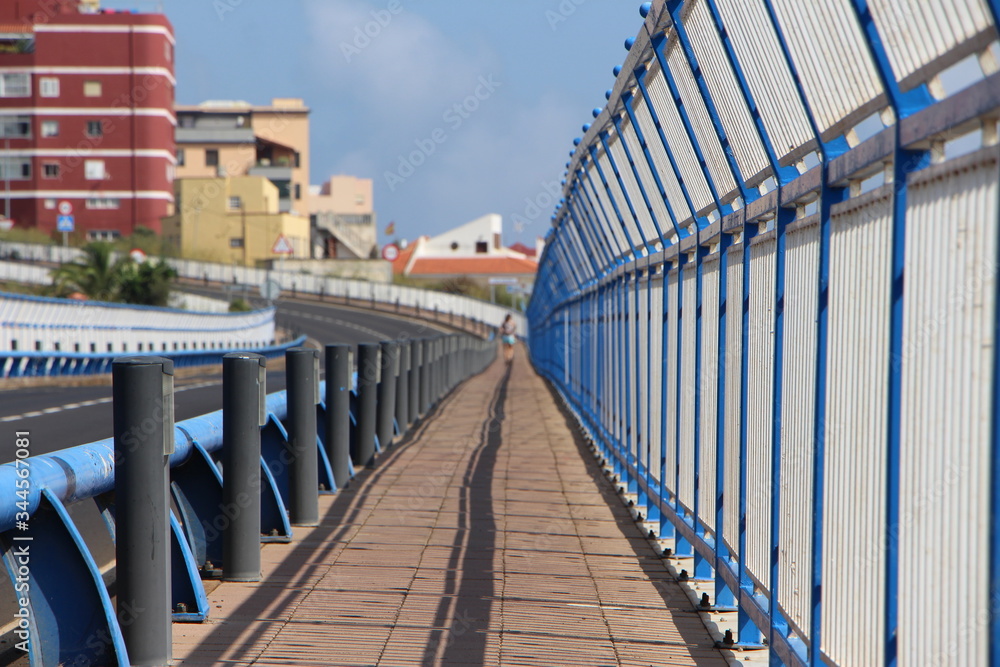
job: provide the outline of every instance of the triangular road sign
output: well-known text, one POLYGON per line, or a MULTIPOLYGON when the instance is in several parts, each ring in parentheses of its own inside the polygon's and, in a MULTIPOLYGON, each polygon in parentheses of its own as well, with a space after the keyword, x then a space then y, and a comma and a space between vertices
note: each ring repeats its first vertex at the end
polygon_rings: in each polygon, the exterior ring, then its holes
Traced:
POLYGON ((292 245, 284 234, 280 234, 276 240, 272 247, 272 254, 293 254, 294 252, 292 245))

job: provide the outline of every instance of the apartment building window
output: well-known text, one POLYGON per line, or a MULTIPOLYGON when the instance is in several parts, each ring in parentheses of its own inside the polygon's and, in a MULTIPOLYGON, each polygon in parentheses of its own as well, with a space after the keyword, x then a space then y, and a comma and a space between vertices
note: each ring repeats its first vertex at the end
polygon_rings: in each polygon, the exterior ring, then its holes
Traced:
POLYGON ((0 117, 0 138, 30 138, 31 134, 31 121, 30 117, 24 116, 9 116, 5 117, 0 117))
POLYGON ((105 165, 103 160, 85 160, 85 178, 88 180, 102 180, 106 178, 105 165))
POLYGON ((60 96, 60 83, 58 78, 54 77, 40 77, 39 82, 39 93, 41 97, 52 98, 60 96))
POLYGON ((205 165, 211 167, 218 166, 219 162, 219 153, 217 149, 206 149, 205 154, 205 165))
POLYGON ((87 136, 96 137, 103 136, 103 122, 99 120, 91 120, 87 121, 87 125, 86 132, 87 136))
POLYGON ((300 200, 301 198, 301 184, 296 183, 294 186, 294 196, 296 200, 300 200))
POLYGON ((237 196, 230 196, 228 202, 228 206, 230 210, 237 210, 242 209, 243 206, 241 197, 237 196))
POLYGON ((185 166, 185 149, 181 148, 176 148, 176 160, 177 166, 185 166))
POLYGON ((301 167, 301 156, 300 152, 296 151, 294 154, 294 167, 297 168, 301 167))
POLYGON ((120 232, 116 230, 92 230, 87 232, 87 238, 91 241, 113 241, 121 236, 120 232))
POLYGON ((90 80, 84 82, 84 97, 100 97, 102 94, 102 83, 99 81, 90 80))
POLYGON ((59 178, 60 174, 60 165, 57 163, 43 163, 43 177, 47 179, 55 179, 59 178))
POLYGON ((86 201, 86 208, 92 210, 114 210, 120 208, 120 199, 114 198, 88 198, 86 201))
POLYGON ((480 254, 488 253, 488 243, 484 241, 477 241, 475 245, 475 253, 480 254))
POLYGON ((31 93, 31 81, 30 74, 26 73, 6 73, 0 75, 0 98, 9 98, 30 97, 31 93))
POLYGON ((48 198, 44 200, 44 208, 47 210, 54 210, 56 207, 56 200, 53 198, 48 198))
POLYGON ((42 121, 41 126, 41 135, 43 138, 50 137, 55 137, 59 135, 59 121, 49 120, 51 121, 42 121))
POLYGON ((0 160, 0 180, 27 180, 31 178, 31 158, 8 158, 4 160, 0 160))
POLYGON ((230 248, 243 248, 244 244, 243 238, 230 238, 230 248))

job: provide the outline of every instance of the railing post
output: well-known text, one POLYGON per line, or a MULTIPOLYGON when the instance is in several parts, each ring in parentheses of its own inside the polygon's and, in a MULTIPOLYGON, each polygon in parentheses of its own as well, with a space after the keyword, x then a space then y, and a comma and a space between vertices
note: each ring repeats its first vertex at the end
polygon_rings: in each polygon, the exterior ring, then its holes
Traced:
POLYGON ((326 400, 325 425, 326 440, 324 444, 338 490, 345 488, 350 480, 350 409, 351 357, 350 347, 346 345, 326 345, 325 352, 326 384, 325 395, 326 400))
POLYGON ((401 432, 405 431, 410 423, 409 416, 409 385, 410 351, 411 345, 408 341, 399 343, 397 352, 398 362, 398 372, 396 382, 396 419, 401 432))
POLYGON ((261 505, 260 495, 261 473, 260 461, 261 445, 260 427, 266 424, 266 411, 265 356, 253 353, 229 353, 223 356, 223 507, 228 508, 232 517, 223 529, 223 579, 229 581, 260 581, 261 575, 260 537, 261 505))
POLYGON ((172 657, 171 602, 171 549, 169 507, 169 457, 174 451, 173 361, 160 357, 123 357, 113 361, 113 415, 115 460, 117 608, 128 615, 130 622, 119 624, 132 666, 168 666, 172 657))
POLYGON ((290 479, 290 517, 292 524, 304 526, 319 525, 318 492, 318 462, 316 416, 316 405, 318 401, 318 350, 296 346, 286 351, 286 371, 288 427, 288 445, 292 459, 290 479))
POLYGON ((376 431, 377 387, 377 379, 379 348, 378 344, 358 344, 358 404, 357 425, 354 442, 352 443, 351 456, 355 467, 364 466, 373 466, 375 454, 374 439, 376 431))
POLYGON ((411 358, 409 378, 409 417, 411 425, 422 415, 420 398, 421 372, 423 360, 423 341, 419 339, 410 341, 411 358))
POLYGON ((381 356, 379 368, 380 380, 378 387, 377 422, 377 430, 380 446, 384 450, 390 446, 394 435, 393 423, 396 410, 395 404, 396 398, 396 376, 399 364, 399 349, 397 344, 393 342, 384 342, 380 344, 381 356))

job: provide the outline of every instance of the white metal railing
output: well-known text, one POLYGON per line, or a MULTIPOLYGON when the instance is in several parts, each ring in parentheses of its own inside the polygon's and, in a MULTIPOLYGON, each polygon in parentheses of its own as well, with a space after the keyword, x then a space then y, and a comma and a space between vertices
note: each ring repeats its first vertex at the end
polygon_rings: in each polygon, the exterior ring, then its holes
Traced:
POLYGON ((982 0, 671 0, 644 4, 645 25, 634 40, 605 106, 577 142, 529 306, 531 350, 536 367, 554 382, 608 461, 675 554, 700 578, 710 578, 716 606, 735 609, 733 644, 768 648, 774 664, 897 665, 998 664, 1000 574, 1000 373, 997 270, 1000 253, 1000 86, 997 2, 982 0))

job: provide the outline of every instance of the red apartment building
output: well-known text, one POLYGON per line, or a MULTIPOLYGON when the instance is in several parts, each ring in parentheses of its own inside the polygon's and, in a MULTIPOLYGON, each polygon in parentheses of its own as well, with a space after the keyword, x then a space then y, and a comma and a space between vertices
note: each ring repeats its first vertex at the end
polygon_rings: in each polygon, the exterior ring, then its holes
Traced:
POLYGON ((71 208, 76 230, 92 238, 110 238, 131 233, 139 226, 159 232, 161 218, 172 213, 175 162, 174 67, 174 32, 164 15, 100 11, 95 0, 0 0, 0 217, 9 216, 18 228, 35 228, 47 232, 56 230, 58 216, 71 208))

